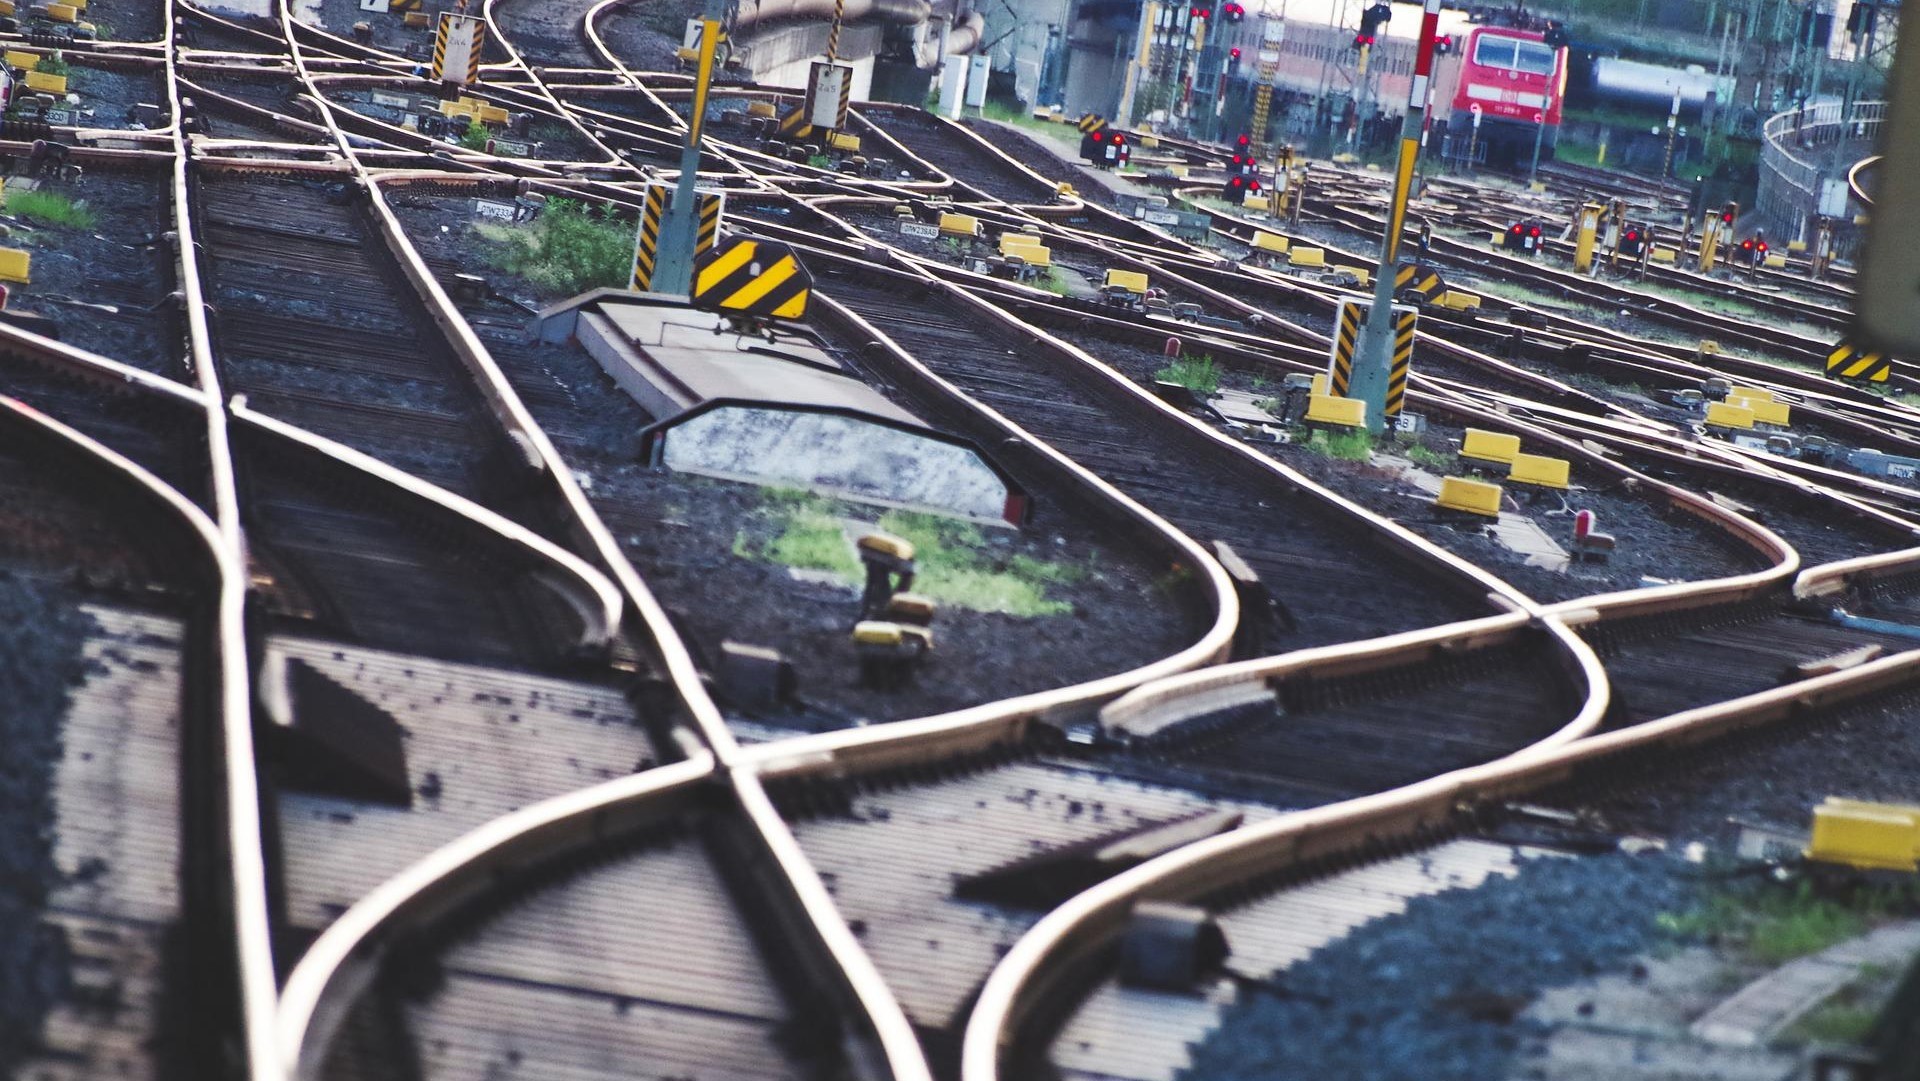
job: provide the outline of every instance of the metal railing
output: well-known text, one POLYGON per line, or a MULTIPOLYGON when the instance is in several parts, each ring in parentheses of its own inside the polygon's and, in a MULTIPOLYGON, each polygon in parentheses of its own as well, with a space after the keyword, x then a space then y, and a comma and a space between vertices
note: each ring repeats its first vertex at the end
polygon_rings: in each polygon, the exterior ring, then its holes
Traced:
POLYGON ((1836 165, 1825 149, 1849 142, 1875 143, 1886 111, 1885 101, 1861 101, 1846 105, 1840 102, 1825 102, 1777 113, 1764 123, 1756 208, 1773 227, 1791 237, 1804 237, 1806 222, 1817 214, 1824 180, 1840 178, 1851 164, 1866 153, 1848 154, 1836 165))

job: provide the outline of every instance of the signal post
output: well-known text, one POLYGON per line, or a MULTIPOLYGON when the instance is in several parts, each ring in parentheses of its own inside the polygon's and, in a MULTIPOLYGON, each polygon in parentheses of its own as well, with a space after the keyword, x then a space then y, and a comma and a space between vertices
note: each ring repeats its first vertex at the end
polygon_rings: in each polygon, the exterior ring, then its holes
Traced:
POLYGON ((1374 296, 1357 347, 1348 396, 1365 401, 1367 429, 1377 434, 1387 428, 1389 387, 1393 380, 1398 321, 1392 303, 1397 275, 1397 255, 1404 229, 1414 167, 1416 163, 1434 57, 1441 0, 1424 0, 1423 18, 1407 111, 1403 119, 1393 192, 1380 258, 1374 277, 1374 296))
POLYGON ((691 115, 672 203, 665 209, 659 237, 657 261, 652 269, 651 287, 652 291, 688 297, 693 293, 696 249, 699 233, 696 190, 706 109, 725 10, 723 0, 707 0, 697 51, 697 64, 691 115))

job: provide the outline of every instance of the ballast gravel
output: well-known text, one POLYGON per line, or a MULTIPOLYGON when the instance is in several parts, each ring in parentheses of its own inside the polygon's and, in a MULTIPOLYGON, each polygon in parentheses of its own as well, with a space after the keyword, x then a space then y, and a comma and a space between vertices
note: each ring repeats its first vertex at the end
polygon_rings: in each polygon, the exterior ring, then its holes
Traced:
POLYGON ((1196 1047, 1184 1081, 1409 1081, 1481 1081, 1507 1076, 1544 1026, 1518 1016, 1539 992, 1620 968, 1664 938, 1655 916, 1689 909, 1703 885, 1699 869, 1665 853, 1571 859, 1544 857, 1524 861, 1517 877, 1412 900, 1403 915, 1373 922, 1256 987, 1248 986, 1211 1037, 1196 1047))

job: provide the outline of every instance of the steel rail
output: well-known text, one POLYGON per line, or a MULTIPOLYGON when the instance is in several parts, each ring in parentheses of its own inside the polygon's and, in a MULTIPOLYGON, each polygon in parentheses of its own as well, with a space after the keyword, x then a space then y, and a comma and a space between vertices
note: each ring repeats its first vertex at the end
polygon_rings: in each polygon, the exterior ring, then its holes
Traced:
MULTIPOLYGON (((1122 930, 1134 902, 1147 899, 1186 900, 1333 856, 1350 855, 1446 831, 1462 809, 1529 792, 1637 751, 1696 743, 1723 733, 1780 721, 1891 688, 1920 682, 1920 650, 1879 659, 1857 668, 1694 709, 1633 727, 1521 753, 1491 764, 1459 770, 1388 793, 1283 816, 1189 845, 1103 882, 1049 913, 1014 946, 987 979, 968 1023, 962 1047, 961 1081, 1000 1081, 1003 1052, 1017 1042, 1021 1022, 1055 986, 1048 981, 1074 960, 1109 945, 1122 930)), ((1155 686, 1134 693, 1142 701, 1180 691, 1155 686)), ((1908 571, 1920 566, 1920 551, 1901 556, 1908 571)), ((1831 572, 1817 568, 1802 577, 1816 580, 1831 572)))
POLYGON ((273 950, 248 661, 245 612, 250 581, 224 397, 214 362, 191 213, 189 147, 183 131, 178 75, 181 0, 167 0, 166 90, 174 155, 172 189, 178 287, 183 295, 189 357, 205 407, 210 501, 219 537, 220 581, 216 651, 220 670, 222 778, 227 831, 228 902, 232 909, 241 1048, 237 1052, 250 1081, 279 1081, 271 1028, 278 992, 273 950))
MULTIPOLYGON (((785 823, 773 814, 757 777, 731 767, 741 750, 702 684, 690 654, 665 613, 586 498, 575 477, 517 395, 482 342, 461 317, 405 235, 376 181, 357 160, 345 134, 335 127, 335 141, 358 174, 383 239, 455 353, 475 374, 477 383, 509 433, 517 433, 569 509, 572 525, 583 533, 585 544, 614 574, 701 740, 707 745, 770 860, 788 884, 801 924, 814 932, 816 945, 873 1035, 895 1081, 929 1081, 931 1074, 906 1016, 833 905, 824 884, 802 855, 785 823)), ((295 35, 291 0, 281 0, 278 13, 301 81, 312 88, 312 76, 295 35)), ((311 1059, 305 1047, 282 1047, 282 1069, 311 1059)))

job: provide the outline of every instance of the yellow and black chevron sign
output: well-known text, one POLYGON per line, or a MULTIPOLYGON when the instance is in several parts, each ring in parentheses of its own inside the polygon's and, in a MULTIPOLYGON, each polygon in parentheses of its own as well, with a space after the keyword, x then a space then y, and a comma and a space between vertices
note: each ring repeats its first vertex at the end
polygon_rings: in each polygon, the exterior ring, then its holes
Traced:
POLYGON ((813 126, 807 122, 804 104, 781 117, 777 133, 778 137, 792 141, 799 141, 810 137, 813 133, 813 126))
POLYGON ((1105 118, 1096 114, 1089 113, 1083 115, 1078 122, 1078 128, 1084 134, 1092 134, 1104 130, 1108 123, 1105 118))
POLYGON ((722 211, 724 203, 724 195, 718 192, 700 192, 698 205, 699 215, 696 244, 696 255, 704 254, 716 245, 722 221, 722 211))
POLYGON ((401 14, 422 10, 423 0, 389 0, 388 12, 401 14))
POLYGON ((1366 313, 1366 307, 1359 302, 1342 300, 1340 304, 1330 362, 1329 393, 1337 397, 1347 397, 1351 380, 1352 366, 1356 353, 1361 322, 1366 313))
POLYGON ((633 262, 631 287, 633 291, 645 292, 650 290, 657 257, 662 220, 667 201, 667 188, 663 185, 652 185, 647 188, 637 233, 633 262))
POLYGON ((1418 314, 1413 311, 1396 311, 1395 316, 1395 341, 1383 411, 1383 415, 1390 420, 1398 416, 1403 407, 1407 383, 1411 365, 1418 314))
POLYGON ((810 301, 812 278, 788 246, 776 242, 735 237, 697 260, 692 302, 697 308, 763 317, 803 319, 810 301))
POLYGON ((1403 290, 1409 290, 1429 299, 1445 290, 1445 285, 1438 272, 1429 267, 1419 264, 1403 264, 1397 269, 1394 288, 1395 295, 1399 296, 1403 290))
POLYGON ((1843 340, 1830 351, 1826 361, 1825 374, 1831 378, 1877 382, 1886 382, 1890 375, 1892 359, 1883 353, 1866 351, 1843 340))

